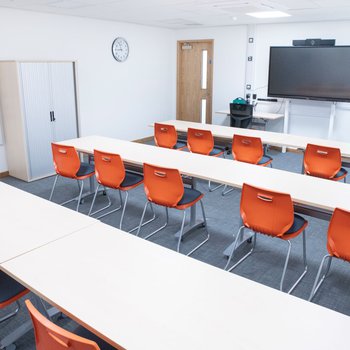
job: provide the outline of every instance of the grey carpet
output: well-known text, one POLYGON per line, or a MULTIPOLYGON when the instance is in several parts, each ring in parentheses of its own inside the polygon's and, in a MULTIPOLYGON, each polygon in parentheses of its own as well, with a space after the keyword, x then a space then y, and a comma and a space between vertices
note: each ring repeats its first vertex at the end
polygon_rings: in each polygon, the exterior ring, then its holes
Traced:
MULTIPOLYGON (((230 244, 239 227, 239 211, 240 191, 236 189, 225 197, 221 197, 221 190, 209 193, 206 182, 199 181, 199 189, 205 194, 204 201, 211 238, 207 244, 193 254, 194 258, 215 266, 223 268, 227 261, 222 253, 226 246, 230 244)), ((248 260, 234 270, 234 273, 274 288, 278 289, 287 247, 285 242, 260 235, 258 237, 256 251, 248 260)), ((348 297, 350 290, 350 269, 348 263, 337 261, 332 265, 331 273, 315 298, 314 302, 350 316, 350 301, 348 297)), ((309 296, 320 261, 326 253, 326 237, 328 222, 308 217, 309 225, 307 232, 307 254, 309 269, 307 275, 294 292, 295 296, 305 299, 309 296)), ((131 191, 123 228, 128 230, 138 224, 145 202, 144 187, 140 187, 131 191)), ((176 241, 173 234, 179 229, 181 221, 181 213, 175 210, 170 210, 170 226, 150 239, 154 242, 171 249, 176 249, 176 241)), ((44 198, 48 199, 53 181, 53 177, 29 183, 8 177, 2 180, 9 184, 44 198)), ((274 158, 273 167, 299 173, 301 169, 302 154, 288 153, 283 154, 272 149, 268 154, 274 158)), ((293 240, 293 246, 292 255, 286 278, 286 286, 290 285, 302 270, 301 251, 302 243, 301 236, 293 240)), ((74 181, 60 178, 57 187, 54 197, 54 202, 60 202, 77 193, 78 187, 74 181)), ((27 311, 23 307, 18 316, 0 326, 0 338, 28 318, 27 311)), ((33 333, 31 332, 16 343, 19 350, 35 349, 33 333)), ((203 236, 200 230, 198 234, 193 234, 184 240, 182 247, 184 251, 190 250, 203 236)), ((164 222, 164 208, 157 208, 160 217, 153 223, 141 231, 142 237, 164 222)), ((101 220, 106 223, 118 227, 121 213, 119 211, 101 220)), ((57 322, 69 330, 74 326, 74 322, 66 318, 57 322)), ((88 198, 81 207, 81 212, 87 213, 92 202, 88 198)), ((96 203, 96 208, 103 205, 107 199, 103 196, 98 196, 96 203)), ((116 191, 109 191, 115 205, 119 203, 116 191)), ((64 256, 57 256, 56 259, 64 259, 64 256)), ((5 313, 1 310, 0 317, 5 313)))

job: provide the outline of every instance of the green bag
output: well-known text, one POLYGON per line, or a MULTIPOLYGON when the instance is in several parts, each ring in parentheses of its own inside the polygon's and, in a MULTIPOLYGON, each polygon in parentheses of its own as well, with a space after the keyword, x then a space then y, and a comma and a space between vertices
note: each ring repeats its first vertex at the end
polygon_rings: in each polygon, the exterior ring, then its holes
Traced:
POLYGON ((232 103, 246 105, 247 103, 247 101, 241 97, 239 97, 235 99, 232 101, 232 103))

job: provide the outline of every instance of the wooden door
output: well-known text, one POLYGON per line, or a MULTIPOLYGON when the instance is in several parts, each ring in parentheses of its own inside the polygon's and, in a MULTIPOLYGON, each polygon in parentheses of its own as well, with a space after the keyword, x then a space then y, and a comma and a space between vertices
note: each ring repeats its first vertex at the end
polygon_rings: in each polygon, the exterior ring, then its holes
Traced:
POLYGON ((178 41, 177 50, 177 57, 178 61, 177 68, 177 119, 181 120, 206 123, 211 124, 212 120, 212 88, 213 66, 213 40, 196 40, 192 41, 178 41))

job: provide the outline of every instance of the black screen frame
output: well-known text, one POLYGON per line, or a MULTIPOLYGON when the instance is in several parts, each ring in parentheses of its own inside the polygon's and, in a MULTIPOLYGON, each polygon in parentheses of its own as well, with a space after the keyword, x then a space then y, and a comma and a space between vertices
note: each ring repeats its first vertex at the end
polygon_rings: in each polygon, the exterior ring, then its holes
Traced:
MULTIPOLYGON (((341 102, 350 102, 350 90, 348 99, 344 98, 340 98, 327 96, 318 96, 294 95, 284 94, 270 93, 270 89, 271 67, 271 52, 274 48, 283 49, 283 48, 290 49, 296 49, 294 50, 302 49, 318 49, 320 48, 325 49, 344 48, 348 48, 350 51, 350 45, 341 45, 337 46, 271 46, 269 54, 269 62, 268 85, 268 91, 267 93, 268 97, 287 98, 295 99, 312 100, 318 101, 341 102)), ((350 70, 350 65, 349 68, 350 70)))

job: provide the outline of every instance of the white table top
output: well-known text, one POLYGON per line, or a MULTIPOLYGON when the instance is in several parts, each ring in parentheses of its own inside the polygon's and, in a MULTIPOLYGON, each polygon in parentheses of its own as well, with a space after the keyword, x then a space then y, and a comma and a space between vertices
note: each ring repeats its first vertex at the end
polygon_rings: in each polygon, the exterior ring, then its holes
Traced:
POLYGON ((276 146, 283 146, 295 148, 305 149, 308 143, 338 148, 340 149, 343 157, 350 157, 350 142, 348 143, 332 140, 317 138, 274 132, 258 130, 237 128, 219 125, 195 123, 196 122, 189 122, 177 120, 168 120, 161 123, 174 125, 177 131, 186 132, 189 127, 195 128, 199 128, 212 131, 214 137, 217 137, 227 139, 231 141, 234 134, 247 136, 260 137, 263 143, 276 146))
POLYGON ((99 136, 89 136, 81 138, 63 141, 62 144, 71 145, 81 152, 92 154, 94 149, 120 154, 124 161, 136 164, 148 163, 160 166, 178 169, 183 174, 206 180, 211 180, 236 187, 240 187, 245 183, 276 191, 290 193, 295 203, 307 205, 331 211, 339 207, 350 211, 350 185, 294 173, 276 169, 272 169, 226 159, 206 156, 137 143, 99 136))
POLYGON ((75 233, 3 264, 1 268, 74 319, 80 322, 112 344, 130 350, 150 349, 155 350, 253 350, 310 350, 348 349, 348 331, 350 327, 350 318, 346 316, 224 271, 100 223, 75 233), (52 259, 60 252, 64 252, 64 259, 52 259))
MULTIPOLYGON (((253 111, 253 118, 263 119, 268 120, 275 120, 279 119, 284 118, 284 114, 272 113, 265 112, 253 111)), ((215 113, 219 114, 230 115, 230 111, 228 110, 220 110, 215 112, 215 113)))
POLYGON ((97 220, 78 213, 16 188, 0 182, 0 221, 1 225, 0 244, 0 263, 8 260, 72 233, 78 230, 94 224, 98 222, 97 220))

